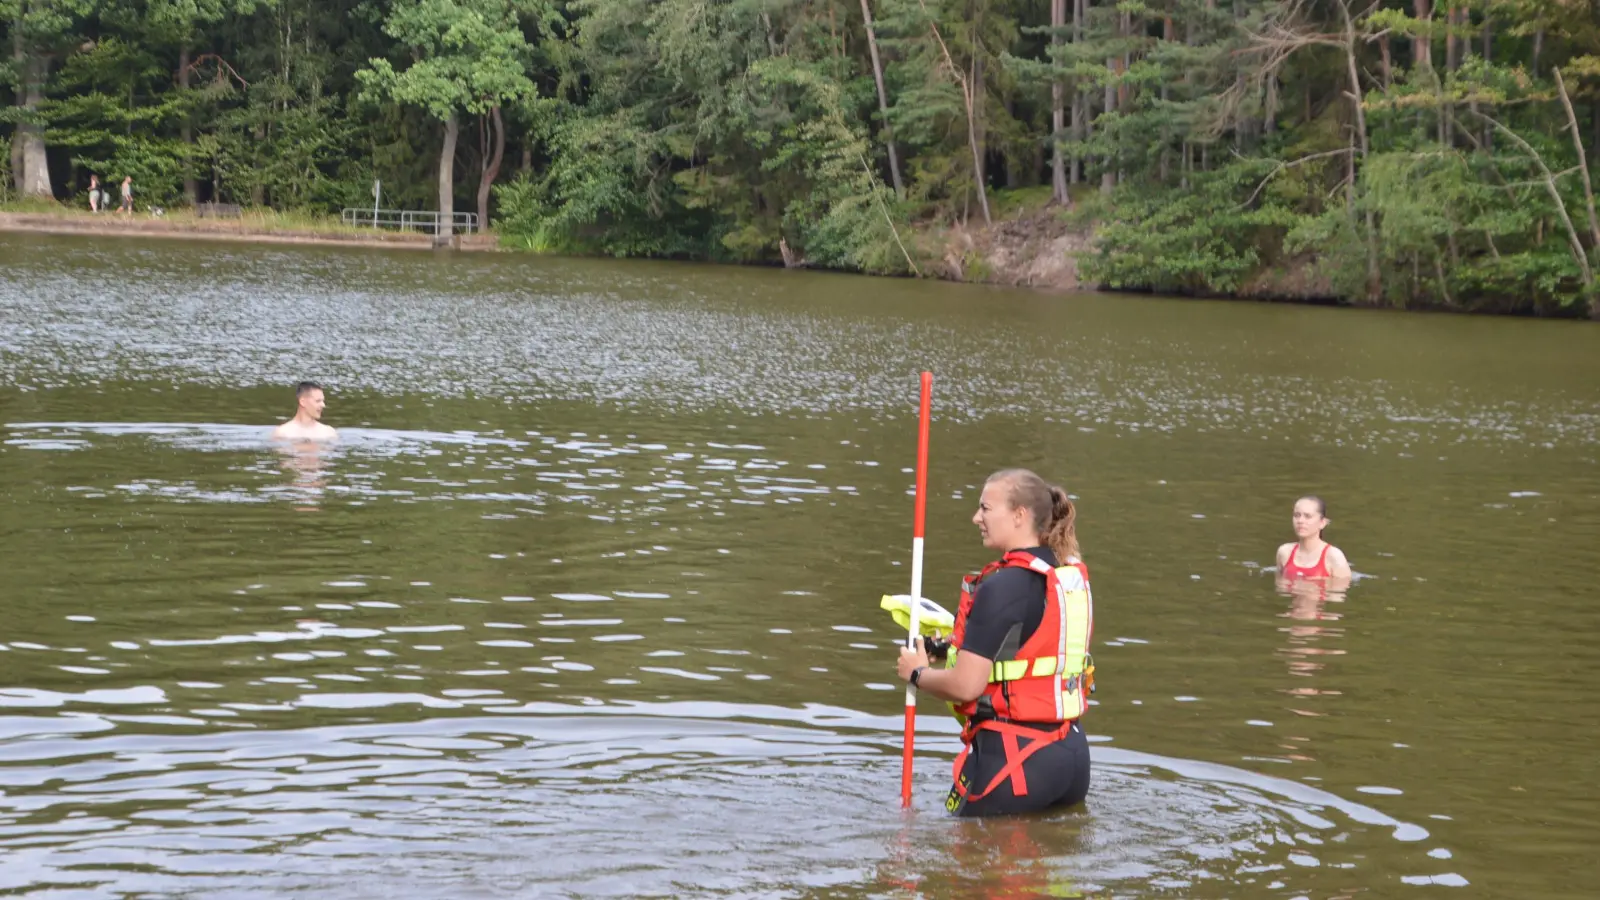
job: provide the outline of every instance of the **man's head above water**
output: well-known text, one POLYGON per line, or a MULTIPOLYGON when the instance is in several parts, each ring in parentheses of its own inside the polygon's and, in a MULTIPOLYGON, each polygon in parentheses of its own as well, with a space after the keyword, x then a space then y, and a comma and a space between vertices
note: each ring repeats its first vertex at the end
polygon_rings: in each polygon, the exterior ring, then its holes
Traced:
POLYGON ((337 439, 337 432, 320 421, 326 405, 325 391, 319 383, 307 380, 299 382, 296 386, 297 409, 294 416, 274 430, 273 438, 283 440, 303 440, 324 441, 337 439))
POLYGON ((312 420, 319 421, 326 403, 324 388, 317 382, 308 380, 299 382, 296 387, 296 393, 298 410, 312 420))

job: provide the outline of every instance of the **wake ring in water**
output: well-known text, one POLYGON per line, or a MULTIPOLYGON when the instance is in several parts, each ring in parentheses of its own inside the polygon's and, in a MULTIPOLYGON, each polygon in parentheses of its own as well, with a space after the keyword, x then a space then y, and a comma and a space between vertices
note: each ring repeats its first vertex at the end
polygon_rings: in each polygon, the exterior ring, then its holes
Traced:
MULTIPOLYGON (((1100 747, 1088 808, 1006 823, 968 823, 933 814, 948 776, 940 763, 920 765, 916 794, 923 813, 907 821, 893 811, 898 760, 893 719, 823 705, 800 708, 697 702, 582 705, 540 702, 481 714, 282 730, 190 731, 179 721, 105 713, 0 718, 0 850, 23 862, 0 879, 0 890, 42 885, 133 886, 151 893, 242 889, 305 890, 357 877, 365 887, 405 888, 407 896, 444 896, 491 885, 568 896, 638 896, 669 884, 677 897, 758 891, 803 896, 830 885, 893 885, 908 877, 945 887, 930 896, 986 896, 994 876, 1028 879, 1037 888, 1204 895, 1324 888, 1360 879, 1371 862, 1427 835, 1422 829, 1315 788, 1218 765, 1100 747), (970 883, 974 852, 990 860, 982 880, 970 883), (1379 826, 1391 842, 1353 825, 1379 826)), ((321 709, 341 706, 327 694, 317 697, 321 709)))

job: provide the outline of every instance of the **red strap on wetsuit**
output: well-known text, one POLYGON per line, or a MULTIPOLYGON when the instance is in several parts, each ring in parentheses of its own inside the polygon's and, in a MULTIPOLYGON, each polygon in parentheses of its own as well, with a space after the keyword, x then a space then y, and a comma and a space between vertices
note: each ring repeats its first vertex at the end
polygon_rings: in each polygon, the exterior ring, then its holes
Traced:
POLYGON ((991 730, 1000 732, 1007 762, 980 792, 969 795, 969 786, 962 782, 961 773, 973 744, 969 740, 955 759, 953 780, 956 793, 969 803, 981 800, 1008 778, 1012 781, 1013 795, 1019 797, 1027 796, 1028 791, 1023 763, 1038 750, 1067 736, 1075 720, 1064 722, 1057 730, 1045 732, 1014 723, 997 720, 989 720, 976 726, 971 737, 975 740, 977 730, 991 730), (1027 736, 1033 739, 1026 747, 1019 747, 1017 738, 1027 736))

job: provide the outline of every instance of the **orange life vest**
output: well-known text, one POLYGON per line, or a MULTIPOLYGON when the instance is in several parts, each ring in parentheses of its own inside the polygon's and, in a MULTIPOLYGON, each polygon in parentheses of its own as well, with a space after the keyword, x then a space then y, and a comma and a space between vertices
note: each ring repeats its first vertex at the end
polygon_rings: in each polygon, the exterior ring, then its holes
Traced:
POLYGON ((1015 650, 994 660, 988 683, 977 700, 953 707, 963 725, 962 740, 965 745, 955 764, 955 782, 950 803, 978 800, 1010 777, 1016 797, 1028 793, 1021 764, 1037 750, 1066 736, 1073 721, 1084 715, 1093 686, 1094 665, 1089 650, 1093 625, 1093 607, 1086 565, 1073 559, 1057 569, 1026 551, 1013 551, 964 580, 952 636, 952 646, 959 649, 980 581, 998 570, 1011 567, 1025 568, 1046 578, 1044 614, 1035 632, 1015 650), (969 794, 960 776, 974 737, 979 730, 993 730, 1002 734, 1008 761, 991 783, 979 792, 969 794), (1058 724, 1056 730, 1022 727, 1015 723, 1058 724), (1031 739, 1024 748, 1018 745, 1018 738, 1031 739))

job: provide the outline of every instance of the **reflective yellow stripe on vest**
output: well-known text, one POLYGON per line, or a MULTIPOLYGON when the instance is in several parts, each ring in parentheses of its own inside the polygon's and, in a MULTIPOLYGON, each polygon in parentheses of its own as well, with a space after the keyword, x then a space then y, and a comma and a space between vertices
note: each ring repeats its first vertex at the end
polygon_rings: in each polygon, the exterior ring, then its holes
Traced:
POLYGON ((1068 567, 1071 573, 1059 572, 1063 589, 1067 593, 1064 656, 1073 665, 1062 685, 1061 703, 1066 717, 1080 716, 1087 708, 1088 679, 1083 674, 1092 668, 1092 660, 1089 656, 1089 644, 1093 613, 1090 586, 1076 567, 1068 567))
POLYGON ((1060 662, 1059 657, 1051 656, 1028 659, 1018 659, 1001 661, 994 663, 989 677, 989 683, 995 683, 1019 680, 1026 677, 1046 677, 1054 675, 1060 662))

